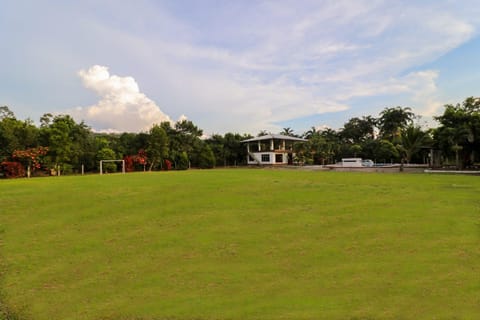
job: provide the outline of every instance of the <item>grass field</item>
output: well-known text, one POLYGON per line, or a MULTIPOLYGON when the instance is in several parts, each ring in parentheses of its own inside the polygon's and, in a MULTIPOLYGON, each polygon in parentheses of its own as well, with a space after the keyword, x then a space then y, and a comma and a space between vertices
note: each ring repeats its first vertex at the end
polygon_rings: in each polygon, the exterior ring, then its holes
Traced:
POLYGON ((3 302, 11 311, 29 319, 379 319, 480 319, 480 177, 413 174, 380 174, 239 169, 45 178, 0 181, 0 252, 3 270, 1 284, 3 302))

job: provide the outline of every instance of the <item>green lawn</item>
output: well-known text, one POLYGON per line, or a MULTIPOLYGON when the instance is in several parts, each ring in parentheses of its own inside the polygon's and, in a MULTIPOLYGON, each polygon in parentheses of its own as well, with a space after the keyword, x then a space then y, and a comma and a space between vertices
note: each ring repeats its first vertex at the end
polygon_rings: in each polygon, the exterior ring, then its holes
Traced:
POLYGON ((407 174, 388 174, 239 169, 60 177, 0 181, 0 253, 3 270, 1 285, 3 300, 11 311, 35 320, 48 319, 480 319, 480 177, 407 174))

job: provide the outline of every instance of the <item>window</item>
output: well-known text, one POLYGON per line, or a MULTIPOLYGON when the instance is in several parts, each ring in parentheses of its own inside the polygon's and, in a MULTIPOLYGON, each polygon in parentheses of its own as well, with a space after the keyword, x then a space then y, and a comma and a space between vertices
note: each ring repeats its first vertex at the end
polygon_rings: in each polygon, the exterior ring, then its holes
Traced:
POLYGON ((262 154, 261 157, 262 162, 270 162, 270 154, 262 154))
POLYGON ((283 154, 276 154, 275 157, 275 162, 278 163, 283 163, 283 154))

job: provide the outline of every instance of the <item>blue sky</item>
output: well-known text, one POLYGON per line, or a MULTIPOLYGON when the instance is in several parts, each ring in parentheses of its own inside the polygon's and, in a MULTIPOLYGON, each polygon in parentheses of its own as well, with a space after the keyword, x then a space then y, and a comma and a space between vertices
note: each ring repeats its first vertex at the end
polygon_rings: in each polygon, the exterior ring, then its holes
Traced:
POLYGON ((299 134, 313 126, 340 128, 351 116, 376 115, 386 107, 407 106, 425 119, 441 114, 444 104, 462 102, 467 96, 478 96, 480 77, 480 18, 480 3, 476 1, 402 1, 346 0, 324 1, 178 1, 48 1, 0 0, 0 105, 8 105, 20 119, 30 118, 37 122, 43 113, 68 113, 99 131, 142 131, 161 121, 174 121, 186 117, 203 129, 206 134, 232 132, 257 134, 260 130, 278 132, 289 126, 299 134))

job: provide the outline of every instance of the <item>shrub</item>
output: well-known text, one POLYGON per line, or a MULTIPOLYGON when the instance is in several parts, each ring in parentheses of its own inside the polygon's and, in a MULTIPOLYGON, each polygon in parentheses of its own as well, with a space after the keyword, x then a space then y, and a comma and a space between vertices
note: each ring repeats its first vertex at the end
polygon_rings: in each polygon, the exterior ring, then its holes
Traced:
POLYGON ((9 162, 5 161, 5 162, 0 163, 0 172, 2 172, 5 178, 14 178, 25 177, 25 170, 23 166, 20 162, 9 162))
POLYGON ((61 165, 61 171, 62 169, 61 174, 64 175, 68 175, 73 173, 73 166, 70 164, 65 164, 61 165))
POLYGON ((198 167, 204 169, 209 169, 214 167, 215 163, 215 158, 213 153, 210 147, 208 145, 203 148, 202 148, 200 153, 198 155, 197 162, 198 167))
POLYGON ((164 162, 164 170, 168 170, 167 171, 172 169, 172 162, 167 159, 165 159, 164 162))
POLYGON ((180 170, 184 170, 188 169, 189 165, 189 160, 186 152, 183 152, 179 154, 178 155, 176 158, 176 164, 175 169, 180 170))
POLYGON ((133 156, 129 155, 125 156, 124 156, 123 160, 125 161, 125 171, 128 172, 133 172, 134 170, 134 160, 133 156))

